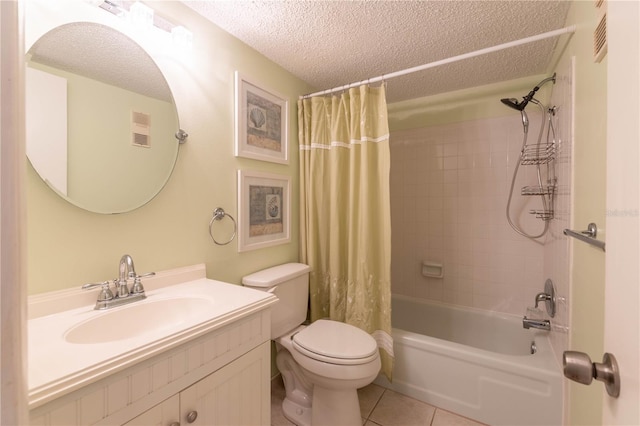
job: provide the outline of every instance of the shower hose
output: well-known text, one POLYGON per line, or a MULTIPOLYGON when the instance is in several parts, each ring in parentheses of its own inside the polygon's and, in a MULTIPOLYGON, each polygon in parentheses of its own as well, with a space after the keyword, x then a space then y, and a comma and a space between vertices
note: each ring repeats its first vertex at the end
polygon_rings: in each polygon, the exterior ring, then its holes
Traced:
MULTIPOLYGON (((523 121, 523 139, 521 152, 514 169, 506 209, 506 217, 509 224, 514 231, 527 238, 536 239, 545 235, 549 227, 549 220, 543 219, 544 223, 544 229, 538 234, 532 235, 519 228, 512 220, 510 214, 510 208, 512 200, 515 183, 517 176, 524 154, 528 136, 528 125, 523 121)), ((547 140, 549 137, 549 131, 552 132, 555 140, 555 132, 551 118, 551 112, 547 110, 547 116, 549 124, 549 129, 547 132, 547 140)), ((542 178, 540 164, 537 164, 536 169, 539 188, 543 188, 542 178)), ((541 122, 537 143, 539 147, 544 132, 545 120, 543 119, 541 122)), ((531 102, 536 104, 541 110, 544 118, 546 109, 539 101, 532 99, 531 102)), ((541 199, 543 206, 543 211, 547 211, 547 200, 543 192, 541 199)))

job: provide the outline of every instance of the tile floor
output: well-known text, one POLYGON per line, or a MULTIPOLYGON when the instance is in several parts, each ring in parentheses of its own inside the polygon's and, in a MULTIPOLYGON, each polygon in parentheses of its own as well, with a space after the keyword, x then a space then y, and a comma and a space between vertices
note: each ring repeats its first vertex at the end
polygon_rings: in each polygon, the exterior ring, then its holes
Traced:
MULTIPOLYGON (((483 424, 438 408, 377 385, 372 384, 359 390, 360 408, 364 426, 479 426, 483 424)), ((288 426, 294 425, 283 416, 281 406, 285 393, 281 378, 279 377, 272 381, 271 426, 288 426)))

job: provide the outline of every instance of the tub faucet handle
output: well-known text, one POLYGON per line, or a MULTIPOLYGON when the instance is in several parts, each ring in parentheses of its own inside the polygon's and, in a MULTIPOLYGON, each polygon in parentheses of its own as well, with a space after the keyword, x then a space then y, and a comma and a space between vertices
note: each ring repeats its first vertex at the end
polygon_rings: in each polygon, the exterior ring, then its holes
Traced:
POLYGON ((540 302, 544 302, 548 301, 552 299, 551 295, 543 292, 537 294, 535 300, 535 308, 538 308, 538 305, 540 302))
POLYGON ((556 310, 556 294, 555 287, 551 279, 546 279, 545 285, 544 292, 538 293, 535 298, 535 308, 538 308, 539 302, 544 302, 547 314, 552 318, 555 316, 556 310))

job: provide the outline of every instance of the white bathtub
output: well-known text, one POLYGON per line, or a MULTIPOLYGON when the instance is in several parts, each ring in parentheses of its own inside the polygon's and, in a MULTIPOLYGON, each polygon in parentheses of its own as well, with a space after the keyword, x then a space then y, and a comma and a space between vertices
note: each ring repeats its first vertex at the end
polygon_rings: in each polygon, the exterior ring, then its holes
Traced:
POLYGON ((562 374, 545 332, 522 329, 522 318, 478 310, 424 301, 393 295, 392 314, 395 361, 392 384, 380 375, 375 383, 436 406, 490 425, 562 425, 562 374), (535 342, 536 354, 531 354, 532 342, 535 342))

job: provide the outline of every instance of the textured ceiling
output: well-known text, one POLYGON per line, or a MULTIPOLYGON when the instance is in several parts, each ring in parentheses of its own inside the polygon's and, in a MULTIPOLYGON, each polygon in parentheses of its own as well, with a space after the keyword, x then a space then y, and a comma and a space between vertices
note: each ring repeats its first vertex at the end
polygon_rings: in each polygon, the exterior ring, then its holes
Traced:
POLYGON ((165 79, 153 60, 138 44, 120 32, 103 25, 87 22, 78 22, 57 27, 38 39, 28 52, 31 61, 56 68, 151 97, 173 103, 172 96, 165 79))
MULTIPOLYGON (((328 89, 550 31, 563 27, 570 3, 566 1, 299 1, 184 1, 188 6, 283 67, 318 90, 328 89)), ((547 73, 558 38, 553 38, 393 79, 388 82, 388 101, 394 102, 533 75, 547 73)))

